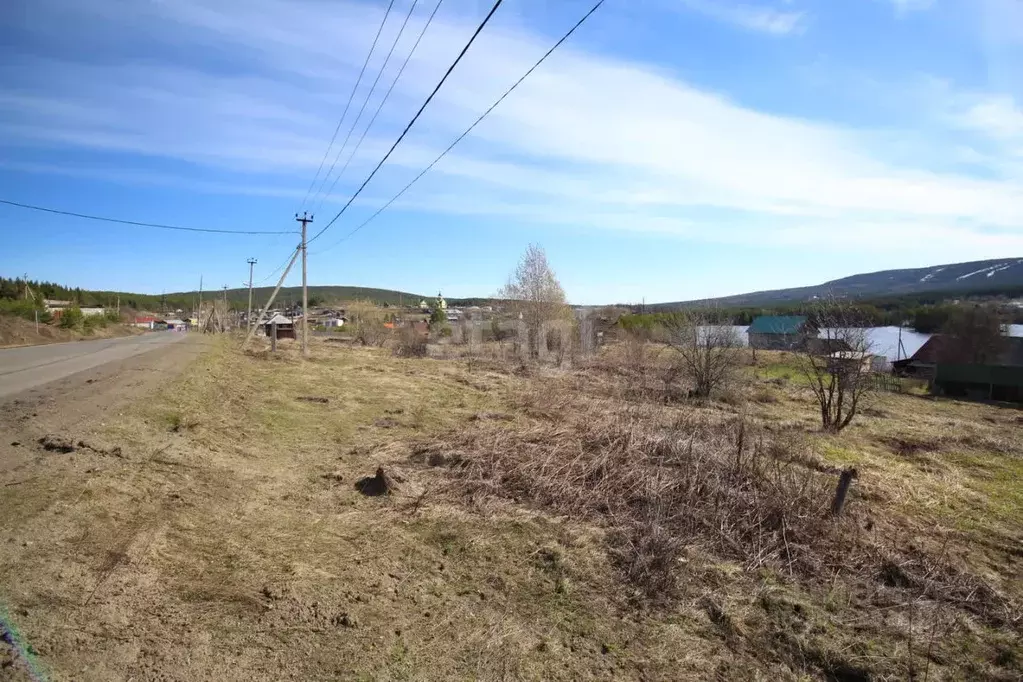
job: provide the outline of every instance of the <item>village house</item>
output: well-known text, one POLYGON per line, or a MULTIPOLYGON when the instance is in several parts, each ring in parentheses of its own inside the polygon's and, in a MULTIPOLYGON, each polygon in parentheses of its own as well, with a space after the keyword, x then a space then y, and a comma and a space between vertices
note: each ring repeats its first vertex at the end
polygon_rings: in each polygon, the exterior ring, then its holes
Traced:
POLYGON ((263 323, 264 334, 268 337, 272 337, 274 333, 274 326, 276 326, 276 338, 281 339, 286 338, 295 339, 296 337, 294 322, 290 319, 280 314, 276 314, 263 323))
POLYGON ((929 379, 932 383, 933 392, 942 395, 972 399, 1023 402, 1023 338, 1006 336, 1002 338, 1001 348, 994 357, 978 362, 973 358, 964 356, 962 350, 947 336, 939 334, 931 337, 910 358, 894 363, 896 370, 901 373, 929 379))
POLYGON ((810 339, 816 339, 818 330, 805 316, 759 316, 753 320, 748 329, 749 346, 756 349, 781 350, 790 350, 804 347, 810 339))

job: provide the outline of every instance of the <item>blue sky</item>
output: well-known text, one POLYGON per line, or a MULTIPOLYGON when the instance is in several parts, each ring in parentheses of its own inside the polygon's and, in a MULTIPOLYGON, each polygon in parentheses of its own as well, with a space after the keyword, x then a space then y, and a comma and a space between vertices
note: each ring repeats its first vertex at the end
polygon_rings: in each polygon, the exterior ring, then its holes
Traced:
MULTIPOLYGON (((572 301, 582 303, 680 300, 815 283, 864 271, 1023 255, 1023 2, 1016 0, 611 0, 439 165, 381 216, 346 241, 338 242, 417 174, 587 10, 592 0, 507 0, 398 150, 343 217, 310 248, 310 283, 384 287, 454 296, 491 295, 501 286, 528 242, 542 243, 572 301)), ((377 120, 329 195, 303 201, 387 6, 380 0, 6 0, 0 16, 0 198, 140 221, 254 230, 292 229, 295 210, 315 210, 315 230, 336 213, 387 149, 491 5, 481 0, 445 0, 377 120)), ((247 276, 246 258, 258 257, 257 281, 281 264, 298 238, 191 234, 120 226, 28 212, 0 205, 0 271, 86 287, 155 293, 226 285, 239 286, 247 276)), ((327 186, 332 185, 436 2, 420 0, 327 186)), ((413 1, 396 0, 328 163, 335 157, 413 1)))

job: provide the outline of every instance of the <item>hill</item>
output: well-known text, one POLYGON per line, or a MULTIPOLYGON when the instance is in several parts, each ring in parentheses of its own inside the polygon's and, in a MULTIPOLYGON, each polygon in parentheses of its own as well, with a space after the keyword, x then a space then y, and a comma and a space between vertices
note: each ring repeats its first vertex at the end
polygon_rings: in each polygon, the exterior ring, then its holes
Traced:
MULTIPOLYGON (((417 294, 393 290, 352 286, 308 286, 309 305, 321 305, 354 300, 370 300, 378 304, 403 305, 415 304, 427 297, 417 294)), ((301 286, 281 287, 277 300, 283 303, 301 302, 302 290, 301 286)), ((227 300, 236 307, 248 305, 248 288, 227 289, 227 300)), ((265 303, 273 291, 273 287, 253 287, 253 306, 265 303)), ((167 300, 193 300, 197 298, 198 291, 167 294, 167 300)), ((225 295, 223 290, 203 292, 205 297, 225 295)))
POLYGON ((699 301, 683 301, 654 304, 646 307, 656 310, 665 310, 698 303, 719 306, 762 306, 804 302, 829 296, 848 298, 886 298, 939 292, 945 297, 976 295, 1016 295, 1023 292, 1023 258, 1007 258, 907 269, 888 270, 850 276, 811 286, 754 292, 699 301))
MULTIPOLYGON (((83 306, 114 306, 119 302, 122 306, 142 310, 192 310, 198 301, 199 291, 174 292, 161 294, 143 294, 131 292, 98 290, 86 290, 50 282, 29 280, 28 284, 31 291, 42 298, 77 301, 83 306)), ((352 286, 309 286, 310 305, 319 305, 359 299, 395 305, 417 303, 425 297, 415 294, 393 290, 352 286)), ((19 299, 23 297, 26 283, 21 279, 0 277, 0 299, 19 299)), ((248 301, 248 288, 227 289, 226 296, 235 308, 244 308, 248 301)), ((283 287, 278 295, 282 302, 297 302, 301 300, 301 287, 283 287)), ((253 304, 264 303, 272 292, 274 287, 254 287, 253 292, 253 304)), ((204 300, 224 296, 224 289, 203 291, 204 300)))

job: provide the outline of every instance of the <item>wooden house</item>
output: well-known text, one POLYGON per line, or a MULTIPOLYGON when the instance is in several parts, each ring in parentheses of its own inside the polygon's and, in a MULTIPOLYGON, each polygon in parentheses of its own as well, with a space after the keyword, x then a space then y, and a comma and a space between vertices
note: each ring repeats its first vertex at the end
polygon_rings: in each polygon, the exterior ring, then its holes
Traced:
POLYGON ((817 338, 818 330, 805 316, 760 316, 754 319, 748 330, 749 346, 756 349, 785 350, 791 350, 804 347, 810 340, 817 338))

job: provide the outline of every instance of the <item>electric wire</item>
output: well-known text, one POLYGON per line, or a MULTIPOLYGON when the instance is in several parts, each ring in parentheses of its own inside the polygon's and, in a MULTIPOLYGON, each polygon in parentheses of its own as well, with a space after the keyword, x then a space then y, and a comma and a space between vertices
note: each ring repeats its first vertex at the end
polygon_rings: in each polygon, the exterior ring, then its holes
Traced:
POLYGON ((321 254, 334 248, 362 229, 389 207, 429 171, 460 142, 530 75, 559 47, 598 9, 604 4, 605 0, 599 0, 585 15, 506 91, 424 169, 395 195, 367 219, 336 242, 330 246, 320 250, 311 255, 321 254))
POLYGON ((314 186, 318 180, 324 164, 335 141, 338 133, 353 101, 356 92, 371 58, 395 0, 390 0, 386 11, 372 43, 368 54, 363 64, 358 77, 353 87, 342 114, 339 120, 322 158, 317 171, 307 190, 306 194, 301 205, 304 207, 314 186))
POLYGON ((295 234, 295 231, 268 231, 246 230, 235 230, 211 228, 204 228, 154 223, 121 219, 87 214, 27 204, 8 200, 0 199, 0 204, 8 205, 25 209, 91 220, 142 227, 148 227, 161 229, 193 232, 227 234, 248 235, 270 235, 295 234))
POLYGON ((426 107, 437 93, 504 0, 495 0, 494 4, 438 83, 388 151, 338 213, 318 232, 306 242, 307 244, 317 239, 334 224, 354 201, 368 184, 404 138, 426 107))
POLYGON ((324 176, 314 198, 319 197, 316 207, 312 212, 318 212, 320 207, 348 166, 348 161, 333 182, 326 195, 323 194, 323 189, 334 170, 338 161, 347 148, 352 135, 359 123, 394 52, 417 5, 419 0, 413 0, 409 10, 369 90, 330 167, 324 176))
MULTIPOLYGON (((273 278, 278 273, 283 270, 293 257, 295 250, 293 249, 282 263, 276 268, 262 279, 258 280, 255 284, 261 284, 273 278)), ((301 244, 295 248, 301 248, 301 244)))
POLYGON ((358 151, 395 87, 442 4, 443 0, 438 1, 402 65, 392 81, 388 90, 377 107, 371 119, 344 165, 325 196, 321 199, 320 204, 331 194, 338 181, 349 165, 358 151))

